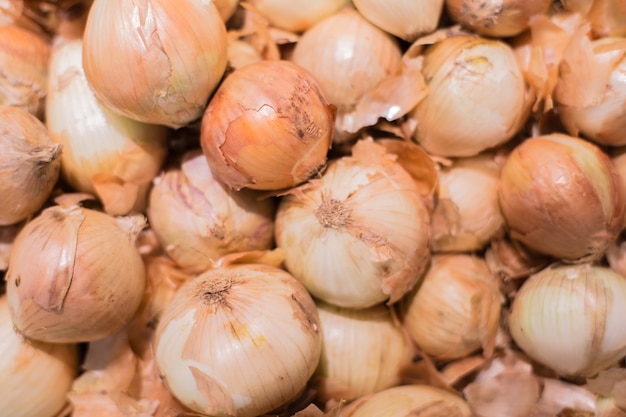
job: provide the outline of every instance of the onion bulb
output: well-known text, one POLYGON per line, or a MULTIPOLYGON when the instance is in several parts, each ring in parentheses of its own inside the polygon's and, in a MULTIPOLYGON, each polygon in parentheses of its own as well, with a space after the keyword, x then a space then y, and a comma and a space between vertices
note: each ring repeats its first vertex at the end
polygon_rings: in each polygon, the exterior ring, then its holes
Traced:
POLYGON ((546 268, 528 278, 523 284, 513 301, 508 319, 509 329, 515 343, 531 358, 566 377, 590 377, 620 361, 626 354, 626 329, 623 325, 624 309, 623 301, 626 296, 626 278, 608 268, 589 264, 555 265, 546 268))
POLYGON ((412 113, 418 124, 413 136, 430 153, 441 156, 454 157, 475 155, 482 151, 504 143, 517 133, 527 118, 530 102, 527 98, 527 91, 524 77, 511 47, 505 42, 468 35, 457 35, 439 41, 428 47, 424 53, 423 72, 429 92, 412 113))
POLYGON ((563 134, 556 133, 526 139, 510 153, 501 171, 499 190, 500 205, 511 236, 535 251, 571 262, 599 259, 622 229, 626 202, 622 179, 607 154, 590 142, 563 134))
POLYGON ((209 97, 221 80, 227 64, 227 41, 225 25, 213 1, 181 0, 174 2, 164 0, 93 0, 84 32, 83 57, 84 70, 88 82, 98 100, 114 112, 145 123, 158 124, 176 128, 186 125, 201 117, 209 97))
POLYGON ((349 0, 318 0, 314 1, 304 0, 291 0, 287 2, 279 0, 250 0, 249 2, 259 14, 266 18, 272 26, 292 32, 301 32, 306 30, 318 22, 336 13, 345 6, 351 3, 349 0))
POLYGON ((196 412, 209 415, 252 417, 262 415, 280 407, 295 399, 305 388, 319 361, 322 345, 317 309, 312 299, 303 286, 284 270, 264 264, 244 264, 223 266, 208 270, 183 284, 165 308, 158 325, 154 343, 155 361, 166 386, 181 403, 196 412))
POLYGON ((552 0, 445 0, 446 9, 453 21, 462 25, 481 35, 496 37, 508 37, 518 35, 527 29, 529 25, 529 19, 535 15, 542 14, 547 14, 552 4, 552 0))
POLYGON ((432 217, 433 238, 431 248, 434 252, 465 252, 481 250, 504 224, 504 220, 499 206, 498 195, 498 189, 500 168, 494 159, 494 154, 486 153, 472 157, 458 158, 453 160, 450 166, 444 166, 440 169, 439 176, 437 200, 432 217))
POLYGON ((563 54, 559 69, 559 78, 556 84, 554 95, 560 119, 568 133, 575 136, 580 135, 604 145, 626 145, 626 119, 623 112, 626 107, 626 43, 623 38, 613 37, 602 38, 592 41, 582 31, 578 31, 563 54))
POLYGON ((0 382, 0 405, 3 415, 14 417, 54 417, 58 414, 67 402, 67 395, 79 369, 79 358, 77 344, 47 343, 29 340, 16 332, 12 323, 6 295, 1 295, 0 300, 0 353, 0 371, 2 375, 0 382))
POLYGON ((483 259, 467 254, 434 255, 431 264, 419 286, 402 300, 402 320, 410 336, 423 351, 438 360, 460 359, 482 348, 485 356, 492 356, 498 328, 503 297, 500 292, 498 282, 492 274, 483 259))
POLYGON ((28 30, 14 25, 0 26, 0 69, 0 105, 18 107, 38 117, 43 116, 44 104, 44 99, 46 92, 48 68, 48 62, 50 54, 50 45, 43 37, 28 30))
POLYGON ((102 338, 117 332, 130 321, 142 299, 145 286, 145 274, 143 262, 135 245, 136 236, 145 225, 143 215, 117 218, 97 211, 74 206, 69 207, 51 206, 25 225, 16 238, 12 249, 6 278, 8 299, 13 321, 19 332, 32 339, 53 342, 84 342, 102 338))
POLYGON ((402 382, 402 371, 410 365, 413 358, 413 348, 388 307, 379 305, 366 309, 339 308, 323 302, 317 302, 323 339, 322 355, 315 376, 314 388, 322 398, 331 398, 339 401, 343 400, 347 401, 383 390, 398 385, 402 382))
POLYGON ((319 170, 325 163, 331 140, 335 113, 333 107, 329 105, 317 82, 307 71, 288 61, 263 60, 241 67, 230 74, 220 86, 211 100, 202 119, 201 136, 202 148, 217 179, 236 190, 246 187, 251 189, 274 190, 291 187, 305 181, 319 170))
POLYGON ((353 0, 354 5, 359 12, 367 19, 375 25, 383 30, 404 40, 411 42, 415 40, 421 35, 427 34, 432 32, 437 28, 443 9, 444 0, 397 0, 393 3, 393 7, 386 3, 375 0, 353 0))
POLYGON ((59 177, 61 146, 53 143, 45 126, 41 121, 25 110, 18 107, 0 105, 0 201, 0 225, 9 225, 17 223, 28 218, 41 208, 50 195, 59 177))
POLYGON ((468 404, 459 395, 435 386, 413 384, 415 385, 402 385, 386 389, 347 406, 350 411, 341 413, 341 417, 365 417, 380 416, 417 417, 424 416, 469 417, 473 415, 468 404))
POLYGON ((98 102, 88 84, 82 66, 83 40, 77 39, 65 42, 53 50, 50 61, 48 91, 46 103, 46 125, 53 141, 64 145, 61 157, 61 171, 64 178, 73 189, 97 196, 103 204, 106 212, 115 215, 125 215, 132 211, 144 212, 149 187, 161 168, 167 153, 166 135, 168 131, 164 126, 145 124, 114 113, 98 102))
POLYGON ((233 191, 217 180, 211 171, 202 152, 198 149, 189 152, 184 156, 180 166, 169 170, 156 179, 150 194, 150 200, 147 212, 149 223, 165 251, 176 263, 185 268, 202 269, 211 266, 220 258, 229 253, 271 249, 274 242, 274 217, 275 205, 272 199, 261 199, 260 195, 252 190, 233 191))
POLYGON ((383 302, 395 303, 413 287, 428 264, 430 231, 429 214, 416 182, 383 146, 366 139, 354 144, 352 155, 331 161, 321 177, 281 198, 275 220, 276 240, 278 247, 285 250, 285 266, 317 298, 339 307, 364 308, 383 302))

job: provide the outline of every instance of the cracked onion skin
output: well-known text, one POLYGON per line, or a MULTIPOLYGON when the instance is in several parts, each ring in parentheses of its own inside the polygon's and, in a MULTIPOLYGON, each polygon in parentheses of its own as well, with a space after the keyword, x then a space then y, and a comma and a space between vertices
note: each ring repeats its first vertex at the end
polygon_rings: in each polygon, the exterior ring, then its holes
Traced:
POLYGON ((608 156, 599 147, 588 141, 560 133, 555 133, 526 139, 512 151, 502 169, 499 187, 499 203, 512 238, 518 240, 533 250, 567 262, 584 262, 596 260, 602 257, 609 244, 615 240, 623 227, 623 218, 626 205, 622 178, 608 156))
POLYGON ((314 77, 301 67, 288 61, 261 61, 246 65, 234 71, 222 83, 211 100, 203 116, 200 137, 203 151, 215 176, 232 189, 248 188, 262 190, 277 190, 292 187, 305 181, 325 165, 328 151, 330 147, 336 111, 335 107, 329 103, 314 77))

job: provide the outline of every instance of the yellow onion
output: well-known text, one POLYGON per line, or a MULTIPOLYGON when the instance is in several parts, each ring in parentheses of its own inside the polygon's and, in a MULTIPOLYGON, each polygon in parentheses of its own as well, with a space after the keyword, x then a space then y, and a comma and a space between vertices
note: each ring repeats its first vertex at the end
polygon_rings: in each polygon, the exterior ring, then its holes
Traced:
POLYGON ((341 417, 366 417, 379 416, 418 417, 425 416, 468 417, 473 416, 468 404, 458 395, 444 389, 428 385, 411 384, 392 387, 365 398, 347 406, 348 411, 339 412, 341 417))
POLYGON ((62 145, 61 170, 63 177, 74 190, 96 195, 103 204, 106 212, 115 215, 125 215, 132 211, 144 211, 149 187, 161 168, 167 153, 166 136, 168 131, 164 126, 145 124, 114 113, 99 102, 89 87, 82 66, 83 40, 77 39, 59 45, 53 50, 50 61, 48 91, 46 103, 46 125, 53 141, 62 145))
POLYGON ((462 25, 481 35, 496 37, 507 37, 520 34, 528 28, 530 18, 539 14, 547 14, 552 4, 552 0, 445 0, 446 10, 453 21, 462 25))
POLYGON ((626 105, 626 42, 624 38, 612 37, 603 38, 592 41, 583 32, 579 30, 565 50, 560 64, 559 78, 556 84, 554 95, 560 119, 568 133, 575 136, 580 135, 603 145, 626 145, 626 138, 624 134, 626 127, 626 120, 623 116, 626 105))
POLYGON ((276 241, 279 248, 285 250, 285 266, 317 298, 341 307, 363 308, 387 301, 393 304, 413 287, 428 264, 430 253, 428 248, 430 239, 429 214, 417 184, 408 173, 383 146, 363 139, 353 147, 352 155, 333 160, 320 178, 311 180, 304 186, 281 198, 275 220, 276 241))
POLYGON ((214 3, 210 1, 190 0, 169 1, 165 0, 95 0, 91 6, 84 33, 83 60, 85 75, 96 97, 106 106, 117 113, 142 122, 169 126, 175 128, 183 126, 201 117, 209 97, 223 76, 227 61, 227 42, 225 25, 214 3))
POLYGON ((247 190, 233 191, 217 180, 211 171, 202 152, 198 149, 189 152, 184 156, 180 166, 169 170, 156 179, 150 194, 150 200, 147 212, 149 223, 165 251, 177 263, 184 268, 204 269, 212 265, 220 258, 228 253, 270 249, 273 245, 275 201, 268 198, 262 199, 258 192, 247 190))
POLYGON ((408 332, 419 347, 427 354, 438 360, 446 360, 464 357, 482 348, 484 356, 490 356, 493 352, 503 298, 496 279, 489 270, 484 259, 466 254, 434 255, 431 264, 419 286, 402 300, 402 320, 408 332))
POLYGON ((116 218, 107 214, 73 205, 69 207, 51 206, 25 225, 16 238, 11 254, 7 274, 7 293, 13 322, 20 333, 37 340, 56 342, 82 342, 102 338, 118 331, 129 322, 140 304, 145 286, 145 272, 143 262, 135 245, 137 234, 146 225, 142 215, 116 218))
POLYGON ((217 179, 236 190, 246 187, 251 189, 274 190, 291 187, 305 181, 324 165, 330 145, 335 113, 333 107, 329 105, 317 82, 307 71, 288 61, 276 61, 264 60, 241 67, 229 75, 220 86, 211 100, 202 119, 201 138, 202 148, 217 179))
POLYGON ((217 9, 223 21, 226 22, 234 15, 240 2, 239 0, 212 0, 213 3, 217 9))
MULTIPOLYGON (((609 155, 612 162, 622 180, 622 193, 626 196, 626 146, 621 146, 617 147, 611 148, 609 155)), ((624 226, 626 226, 626 212, 625 210, 624 221, 624 226)))
POLYGON ((430 153, 447 157, 472 156, 482 151, 504 143, 517 133, 527 118, 529 108, 525 80, 511 47, 505 42, 468 35, 457 35, 439 41, 428 47, 424 54, 423 72, 428 88, 428 94, 417 106, 412 113, 418 124, 413 136, 430 153))
POLYGON ((317 302, 323 340, 322 354, 315 375, 314 388, 320 397, 338 400, 350 400, 370 394, 398 385, 402 382, 402 371, 410 365, 413 357, 413 348, 388 306, 379 305, 366 309, 357 309, 339 308, 323 302, 317 302))
POLYGON ((626 4, 621 0, 597 0, 593 1, 587 0, 559 0, 566 11, 582 15, 586 21, 590 23, 595 38, 600 38, 610 36, 624 36, 626 33, 626 4))
POLYGON ((441 167, 439 174, 438 190, 437 199, 431 221, 433 227, 431 249, 436 252, 457 252, 481 250, 504 224, 504 220, 499 206, 498 195, 499 174, 500 169, 494 158, 494 154, 486 153, 472 157, 458 158, 452 161, 451 165, 441 167))
POLYGON ((623 301, 626 296, 626 278, 608 268, 591 264, 563 265, 558 264, 546 268, 528 278, 523 284, 513 301, 508 319, 509 330, 516 344, 531 358, 566 377, 590 377, 607 368, 618 363, 626 354, 626 330, 623 325, 624 307, 623 301))
POLYGON ((499 190, 500 205, 512 238, 520 241, 534 251, 572 262, 598 259, 622 229, 626 201, 622 179, 607 154, 590 142, 563 134, 557 133, 525 139, 510 153, 501 171, 499 190))
POLYGON ((26 219, 40 209, 48 198, 59 177, 61 146, 53 143, 45 126, 41 121, 25 110, 18 107, 0 105, 0 201, 0 225, 11 225, 26 219))
POLYGON ((303 0, 292 0, 288 1, 274 0, 251 0, 247 2, 254 6, 255 10, 269 21, 270 24, 278 28, 294 32, 301 32, 306 30, 318 22, 336 13, 345 6, 350 4, 350 0, 319 0, 315 1, 303 0))
POLYGON ((14 25, 0 26, 0 69, 0 105, 15 106, 27 111, 40 118, 43 113, 47 82, 47 69, 50 52, 50 45, 43 37, 28 30, 14 25))
POLYGON ((417 39, 421 35, 431 33, 437 28, 443 9, 444 0, 405 0, 395 1, 391 8, 389 4, 375 0, 354 0, 353 3, 357 10, 367 19, 378 27, 389 33, 407 41, 411 42, 417 39))
POLYGON ((229 39, 228 46, 228 64, 230 68, 236 69, 248 64, 259 61, 263 59, 261 54, 253 45, 246 41, 239 39, 229 39))
POLYGON ((67 395, 74 379, 78 373, 79 363, 78 349, 76 344, 48 343, 29 340, 16 332, 12 323, 6 295, 1 295, 0 300, 0 360, 0 371, 2 375, 0 382, 0 388, 3 394, 0 398, 0 407, 3 415, 14 417, 55 417, 60 412, 67 402, 67 395))
POLYGON ((259 264, 245 264, 222 266, 205 272, 182 285, 164 311, 158 325, 154 343, 155 361, 166 386, 181 403, 196 412, 208 415, 251 417, 262 415, 280 407, 295 399, 305 388, 319 361, 322 345, 317 309, 312 299, 303 286, 284 270, 272 266, 259 264))

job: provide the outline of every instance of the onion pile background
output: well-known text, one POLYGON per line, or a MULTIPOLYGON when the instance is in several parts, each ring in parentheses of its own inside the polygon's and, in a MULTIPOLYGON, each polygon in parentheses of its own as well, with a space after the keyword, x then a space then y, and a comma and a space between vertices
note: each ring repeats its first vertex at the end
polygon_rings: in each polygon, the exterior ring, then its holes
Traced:
POLYGON ((396 0, 387 2, 363 0, 176 0, 15 0, 0 3, 0 270, 4 277, 0 293, 0 414, 16 417, 151 417, 213 416, 350 417, 386 415, 503 417, 626 416, 626 31, 626 7, 621 0, 396 0))

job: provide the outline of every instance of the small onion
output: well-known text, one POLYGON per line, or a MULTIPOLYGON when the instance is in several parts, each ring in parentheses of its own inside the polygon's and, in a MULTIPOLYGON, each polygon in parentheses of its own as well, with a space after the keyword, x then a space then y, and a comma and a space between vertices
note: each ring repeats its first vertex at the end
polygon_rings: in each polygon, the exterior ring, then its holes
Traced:
POLYGON ((376 0, 353 0, 354 5, 359 12, 367 19, 378 27, 393 35, 410 42, 416 40, 419 36, 433 32, 437 27, 443 11, 444 0, 397 0, 393 3, 393 7, 386 3, 376 0))
POLYGON ((445 0, 446 9, 452 20, 484 36, 503 37, 508 37, 520 34, 528 28, 530 18, 535 15, 542 14, 547 14, 552 4, 552 0, 445 0))
POLYGON ((497 280, 491 273, 483 259, 466 254, 434 255, 431 264, 419 286, 402 300, 402 320, 408 332, 420 348, 427 354, 438 360, 446 360, 464 357, 482 348, 484 356, 490 356, 493 352, 503 298, 500 292, 497 280))
POLYGON ((553 265, 533 275, 525 281, 513 301, 508 319, 509 329, 515 343, 529 356, 540 363, 567 377, 590 377, 620 361, 626 354, 626 329, 623 325, 624 309, 624 300, 626 296, 626 278, 608 268, 587 264, 577 265, 553 265))
POLYGON ((245 264, 220 267, 210 270, 183 284, 165 309, 158 325, 154 343, 155 361, 166 386, 181 403, 196 412, 209 415, 251 417, 262 415, 280 407, 295 399, 304 389, 319 362, 322 346, 317 309, 312 299, 303 286, 284 270, 261 264, 245 264))
POLYGON ((183 126, 201 117, 209 97, 223 76, 227 62, 227 42, 225 25, 213 1, 181 0, 174 2, 166 0, 95 0, 90 9, 84 33, 83 58, 85 75, 98 100, 115 112, 141 122, 164 125, 176 128, 183 126))
POLYGON ((56 417, 67 402, 67 395, 74 379, 78 373, 79 359, 77 344, 47 343, 29 340, 16 332, 12 323, 7 298, 4 294, 0 299, 0 358, 0 371, 2 375, 0 382, 0 407, 3 415, 14 417, 56 417))
POLYGON ((314 1, 304 0, 292 0, 288 1, 278 0, 248 0, 259 13, 268 20, 270 24, 278 28, 294 32, 301 32, 306 30, 318 22, 329 16, 333 15, 345 6, 350 4, 350 0, 318 0, 314 1))
POLYGON ((563 134, 555 133, 526 139, 510 153, 501 171, 499 190, 500 205, 511 236, 535 251, 568 261, 582 261, 598 259, 622 229, 626 202, 622 179, 607 154, 590 142, 563 134))
POLYGON ((388 307, 379 305, 366 309, 355 309, 339 308, 323 302, 317 302, 323 340, 322 356, 315 375, 317 379, 315 389, 320 396, 332 398, 336 400, 350 400, 380 391, 400 384, 403 370, 410 365, 413 357, 413 348, 388 307))
POLYGON ((102 201, 106 212, 115 215, 125 215, 132 211, 144 211, 149 187, 161 168, 167 153, 166 137, 168 130, 162 126, 145 124, 114 113, 98 102, 88 85, 82 66, 82 40, 78 39, 61 44, 53 50, 50 61, 48 91, 46 103, 46 125, 53 141, 62 145, 61 170, 64 179, 77 191, 94 194, 102 201))
POLYGON ((147 214, 150 225, 167 254, 182 267, 204 269, 212 265, 220 258, 228 253, 270 249, 274 242, 274 227, 273 223, 275 204, 273 199, 263 199, 252 190, 233 191, 216 179, 210 169, 204 156, 200 150, 189 151, 184 157, 180 167, 168 170, 157 178, 151 191, 147 214))
POLYGON ((363 308, 387 301, 393 304, 413 287, 428 264, 430 253, 428 248, 430 236, 429 213, 415 181, 385 148, 371 141, 363 140, 354 145, 352 155, 331 161, 321 178, 312 180, 304 187, 284 196, 279 203, 275 225, 277 246, 285 251, 287 269, 317 298, 341 307, 363 308))
POLYGON ((432 217, 433 238, 431 248, 435 252, 456 252, 481 250, 504 224, 504 220, 499 206, 498 195, 498 189, 500 168, 494 159, 494 154, 480 154, 474 157, 458 158, 453 160, 451 165, 442 167, 439 173, 438 193, 436 203, 432 217))
POLYGON ((623 112, 626 107, 626 43, 623 38, 609 37, 591 41, 580 31, 572 40, 565 52, 559 67, 559 78, 556 85, 554 95, 560 119, 567 131, 574 136, 581 135, 603 145, 626 145, 626 119, 623 112))
POLYGON ((423 73, 430 93, 417 106, 412 114, 418 124, 414 134, 417 141, 429 152, 441 156, 472 156, 508 141, 521 127, 527 118, 529 107, 524 77, 511 47, 504 42, 467 35, 457 35, 442 40, 429 47, 424 53, 423 73))
POLYGON ((61 146, 53 143, 45 126, 41 121, 25 110, 18 107, 0 105, 0 201, 0 225, 11 225, 26 219, 40 209, 48 198, 59 177, 61 146))
POLYGON ((13 321, 19 332, 33 339, 54 342, 82 342, 102 338, 118 331, 129 322, 140 304, 145 286, 145 272, 143 263, 135 244, 136 235, 146 225, 142 216, 116 218, 100 212, 75 206, 66 207, 54 206, 47 209, 25 225, 16 238, 11 254, 6 278, 8 299, 13 321))
POLYGON ((202 148, 216 177, 231 188, 238 190, 245 187, 253 189, 274 190, 291 187, 305 181, 324 165, 330 145, 335 113, 333 107, 329 105, 317 82, 307 71, 288 61, 263 60, 241 67, 229 75, 220 86, 207 107, 202 119, 201 138, 202 148))

